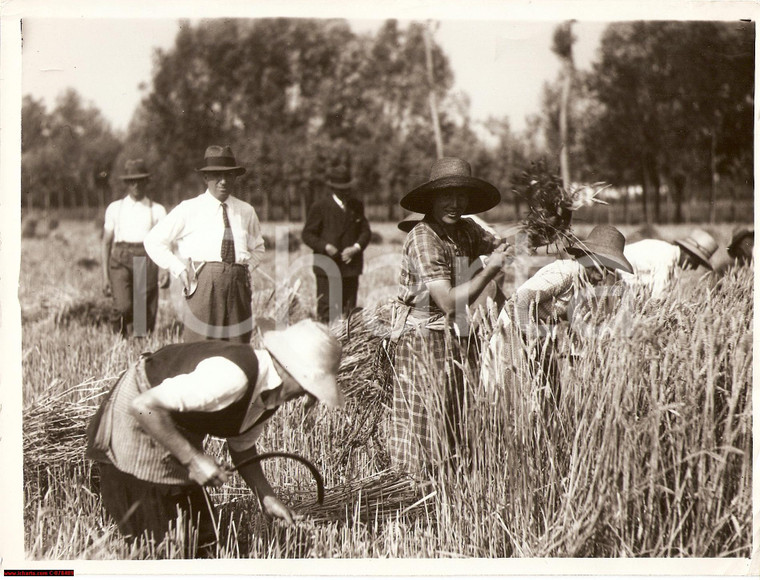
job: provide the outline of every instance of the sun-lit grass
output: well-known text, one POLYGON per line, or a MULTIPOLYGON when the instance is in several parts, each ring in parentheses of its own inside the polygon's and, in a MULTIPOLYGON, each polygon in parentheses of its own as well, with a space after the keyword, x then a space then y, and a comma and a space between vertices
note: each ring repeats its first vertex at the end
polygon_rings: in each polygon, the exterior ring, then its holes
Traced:
MULTIPOLYGON (((497 372, 485 378, 470 370, 464 420, 466 439, 458 450, 460 468, 438 473, 432 487, 422 487, 386 469, 383 447, 390 431, 390 412, 378 401, 374 435, 346 452, 345 443, 366 402, 357 393, 344 414, 320 409, 306 418, 297 403, 275 415, 258 448, 295 452, 316 463, 328 489, 325 508, 315 506, 315 484, 305 467, 280 458, 263 464, 273 486, 305 516, 292 529, 262 517, 255 498, 238 476, 211 492, 219 508, 219 558, 406 557, 609 557, 750 556, 752 521, 751 498, 752 272, 732 269, 718 285, 696 273, 684 275, 673 293, 659 306, 631 301, 612 318, 591 314, 587 333, 578 360, 561 359, 562 394, 558 403, 547 404, 541 386, 525 372, 499 374, 506 362, 496 354, 497 372)), ((89 413, 112 378, 141 353, 177 340, 169 291, 163 294, 156 334, 144 339, 121 340, 101 322, 100 269, 82 259, 99 260, 98 231, 89 223, 63 221, 55 238, 23 240, 20 296, 23 320, 24 407, 46 417, 55 412, 71 414, 74 407, 89 413)), ((26 421, 27 452, 25 478, 25 543, 28 557, 36 559, 182 558, 183 546, 171 539, 161 545, 126 545, 103 512, 97 490, 97 476, 83 456, 81 434, 72 431, 42 432, 38 422, 26 421), (30 445, 33 437, 61 438, 62 459, 30 445)), ((274 284, 277 268, 271 252, 256 277, 258 307, 263 315, 298 318, 314 312, 313 281, 306 266, 274 284)), ((392 226, 379 227, 384 241, 369 248, 367 274, 363 277, 359 301, 368 306, 381 301, 395 288, 401 236, 392 226)), ((224 444, 211 440, 210 451, 223 457, 224 444)), ((365 377, 367 360, 347 376, 365 377)), ((302 247, 287 258, 292 262, 310 252, 302 247)), ((730 225, 719 230, 724 245, 730 225)))

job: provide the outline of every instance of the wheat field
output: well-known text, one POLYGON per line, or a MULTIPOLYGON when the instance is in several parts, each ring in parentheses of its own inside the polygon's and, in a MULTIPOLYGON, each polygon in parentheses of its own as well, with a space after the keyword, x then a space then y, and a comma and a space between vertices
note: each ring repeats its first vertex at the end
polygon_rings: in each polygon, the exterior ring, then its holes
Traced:
MULTIPOLYGON (((720 281, 702 272, 684 273, 671 294, 658 306, 631 299, 612 316, 590 312, 589 328, 606 329, 584 335, 581 357, 566 356, 562 365, 562 398, 547 411, 541 385, 524 372, 505 389, 499 378, 507 365, 524 363, 491 356, 493 371, 487 379, 476 369, 468 369, 461 468, 440 473, 430 487, 390 470, 385 446, 390 428, 389 393, 372 382, 373 349, 383 331, 384 302, 394 291, 403 234, 389 225, 373 227, 381 236, 367 251, 367 271, 361 280, 359 301, 366 309, 355 318, 353 327, 336 326, 345 354, 340 377, 350 403, 342 413, 321 409, 307 418, 295 403, 275 416, 260 443, 260 451, 291 451, 314 461, 325 479, 325 504, 316 505, 314 480, 299 464, 277 460, 264 464, 272 486, 304 516, 293 528, 263 518, 252 493, 237 475, 211 494, 219 508, 219 558, 621 558, 749 558, 752 553, 752 369, 753 271, 731 268, 720 281)), ((108 302, 100 295, 99 230, 93 222, 65 220, 46 236, 22 240, 21 277, 24 469, 24 546, 28 560, 89 560, 182 558, 183 545, 173 537, 159 545, 124 543, 99 503, 97 475, 83 456, 83 426, 118 373, 139 355, 177 340, 170 291, 163 291, 156 332, 148 338, 120 339, 105 324, 108 302)), ((314 284, 304 259, 310 252, 294 246, 285 263, 270 252, 255 277, 257 313, 291 321, 311 315, 314 308, 314 284)), ((507 332, 490 311, 480 332, 507 332)), ((726 224, 713 229, 724 247, 732 227, 726 224)), ((288 230, 265 223, 265 231, 273 240, 288 230)), ((224 457, 224 444, 210 440, 209 451, 224 457)), ((672 238, 689 228, 667 230, 672 238)))

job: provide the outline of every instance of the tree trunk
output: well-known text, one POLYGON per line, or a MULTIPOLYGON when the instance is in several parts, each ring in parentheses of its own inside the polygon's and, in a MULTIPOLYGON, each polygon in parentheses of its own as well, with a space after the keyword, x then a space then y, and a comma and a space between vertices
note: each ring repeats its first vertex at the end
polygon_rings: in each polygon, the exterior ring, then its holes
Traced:
POLYGON ((642 200, 642 215, 644 224, 650 224, 650 219, 648 209, 648 193, 651 186, 649 182, 649 178, 646 169, 646 163, 642 154, 641 165, 642 200))
POLYGON ((683 212, 682 205, 684 197, 685 177, 683 174, 676 174, 673 178, 673 198, 674 206, 673 221, 678 224, 683 223, 683 212))
POLYGON ((569 148, 568 135, 568 113, 572 75, 572 64, 565 64, 565 76, 563 84, 560 111, 560 140, 561 144, 560 153, 560 159, 561 175, 563 183, 563 187, 568 190, 571 183, 571 179, 568 148, 569 148))
POLYGON ((307 188, 304 188, 300 197, 300 221, 305 222, 308 210, 307 197, 307 188))
POLYGON ((270 194, 268 188, 262 188, 261 183, 261 179, 257 176, 256 184, 259 191, 262 197, 262 217, 261 215, 263 221, 270 221, 270 194))
POLYGON ((661 205, 661 197, 660 192, 661 184, 659 172, 657 170, 653 165, 651 168, 652 182, 652 190, 654 197, 654 222, 658 225, 661 221, 661 215, 660 211, 661 205))
POLYGON ((716 202, 718 183, 717 163, 716 154, 716 144, 717 140, 716 136, 717 130, 713 129, 711 132, 710 155, 710 164, 711 178, 709 194, 709 223, 715 223, 716 215, 716 202))
POLYGON ((435 138, 437 158, 442 158, 444 154, 443 144, 438 113, 433 70, 431 39, 431 29, 432 23, 429 21, 424 30, 424 38, 427 74, 429 89, 429 104, 431 112, 433 130, 435 138))

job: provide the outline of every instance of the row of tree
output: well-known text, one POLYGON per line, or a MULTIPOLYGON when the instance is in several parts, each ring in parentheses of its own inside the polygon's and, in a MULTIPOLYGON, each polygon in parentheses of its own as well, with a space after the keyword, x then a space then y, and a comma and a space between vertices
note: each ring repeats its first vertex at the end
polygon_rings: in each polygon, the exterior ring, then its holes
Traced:
MULTIPOLYGON (((153 173, 151 190, 169 206, 200 191, 201 183, 195 172, 209 143, 229 144, 250 171, 239 180, 239 195, 254 203, 264 218, 296 219, 322 190, 326 166, 338 159, 351 165, 361 196, 392 220, 400 216, 397 201, 409 188, 426 180, 430 166, 440 151, 469 159, 476 174, 494 182, 509 200, 512 180, 533 161, 544 156, 559 174, 561 157, 565 182, 605 181, 619 186, 642 184, 646 220, 662 221, 660 194, 666 184, 676 208, 675 220, 682 217, 680 204, 690 192, 745 194, 752 189, 754 26, 747 23, 687 22, 638 22, 610 24, 603 35, 597 61, 589 71, 576 71, 571 57, 574 39, 570 22, 558 27, 553 50, 564 63, 559 78, 545 86, 542 107, 523 134, 514 134, 507 119, 492 119, 485 125, 491 135, 486 144, 470 118, 468 101, 452 93, 453 75, 446 55, 423 24, 413 23, 404 28, 390 19, 374 34, 355 34, 345 21, 294 19, 251 20, 231 19, 182 23, 172 49, 155 53, 152 79, 125 135, 114 134, 97 110, 84 104, 73 90, 63 95, 51 112, 30 96, 24 98, 22 117, 22 203, 28 206, 64 207, 101 204, 122 193, 118 178, 126 158, 145 157, 153 173)), ((512 196, 518 212, 520 199, 512 196)))

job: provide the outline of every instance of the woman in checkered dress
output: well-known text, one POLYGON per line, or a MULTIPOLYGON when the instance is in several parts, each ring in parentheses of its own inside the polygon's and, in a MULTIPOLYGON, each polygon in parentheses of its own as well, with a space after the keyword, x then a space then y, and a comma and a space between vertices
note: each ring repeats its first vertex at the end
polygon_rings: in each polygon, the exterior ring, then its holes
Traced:
POLYGON ((471 176, 470 164, 458 158, 442 158, 432 166, 430 181, 414 189, 401 200, 402 207, 425 216, 409 233, 404 244, 400 278, 400 292, 394 313, 394 338, 396 338, 393 425, 390 447, 391 460, 396 468, 425 477, 452 459, 461 440, 458 419, 464 396, 463 367, 473 352, 467 317, 467 306, 471 305, 500 271, 506 259, 508 245, 463 215, 487 211, 500 203, 500 193, 491 183, 471 176), (482 255, 489 255, 484 267, 477 258, 482 255))

